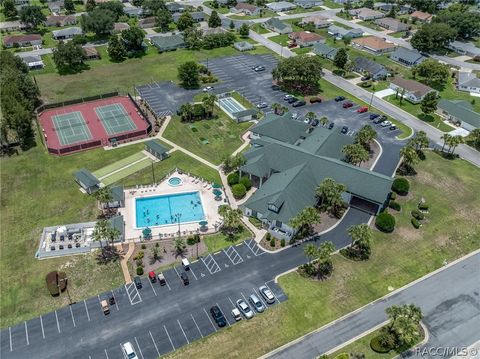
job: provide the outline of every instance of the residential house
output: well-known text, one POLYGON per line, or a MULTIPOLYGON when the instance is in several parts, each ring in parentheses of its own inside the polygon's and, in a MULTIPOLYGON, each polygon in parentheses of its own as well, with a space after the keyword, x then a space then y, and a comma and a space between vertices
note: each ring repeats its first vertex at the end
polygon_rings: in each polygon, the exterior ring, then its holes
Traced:
POLYGON ((52 37, 56 40, 61 40, 70 39, 74 37, 76 35, 83 35, 83 30, 79 27, 71 27, 63 29, 57 30, 52 31, 52 37))
POLYGON ((472 72, 460 71, 459 71, 457 75, 457 89, 461 91, 467 91, 465 92, 480 94, 480 78, 478 78, 476 74, 472 72))
POLYGON ((223 34, 228 32, 227 30, 222 27, 213 28, 209 28, 207 23, 206 26, 202 27, 201 28, 204 36, 219 34, 223 34))
POLYGON ((156 25, 156 17, 152 16, 150 17, 143 18, 138 21, 138 26, 143 29, 150 28, 154 28, 156 25))
POLYGON ((0 31, 3 32, 16 31, 25 30, 27 27, 27 25, 20 21, 7 21, 5 22, 0 22, 0 31))
POLYGON ((395 12, 400 15, 407 14, 413 11, 412 7, 408 5, 399 5, 390 3, 378 2, 374 4, 374 9, 381 11, 385 13, 389 13, 394 6, 395 8, 395 12))
POLYGON ((472 43, 470 42, 466 42, 454 41, 449 43, 446 47, 451 50, 452 50, 462 55, 464 55, 472 57, 476 57, 480 56, 480 48, 476 46, 472 43))
POLYGON ((320 43, 325 43, 325 38, 318 34, 308 31, 301 31, 299 32, 293 32, 288 35, 288 38, 294 42, 300 47, 306 47, 313 46, 320 43))
POLYGON ((4 36, 3 39, 3 43, 6 48, 17 47, 25 47, 30 46, 41 45, 42 43, 42 36, 38 34, 28 34, 26 35, 16 35, 4 36))
POLYGON ((413 50, 407 49, 403 47, 397 47, 390 56, 390 59, 408 67, 412 67, 417 65, 426 60, 426 57, 420 54, 417 50, 413 50))
POLYGON ((388 30, 392 30, 390 31, 395 32, 405 31, 409 29, 409 25, 406 24, 396 19, 386 17, 384 18, 375 20, 374 22, 378 25, 388 30))
POLYGON ((415 11, 410 15, 410 19, 413 20, 415 20, 424 23, 430 23, 432 19, 433 15, 429 13, 420 11, 415 11))
POLYGON ((114 33, 121 33, 121 32, 130 28, 130 25, 127 23, 118 23, 118 22, 114 24, 113 34, 114 33))
POLYGON ((393 179, 388 176, 349 164, 343 161, 342 146, 353 143, 354 139, 350 136, 343 136, 337 131, 331 131, 323 127, 313 128, 305 123, 292 120, 290 112, 280 117, 270 112, 263 120, 251 128, 251 139, 252 147, 244 153, 246 162, 239 170, 240 176, 249 176, 257 190, 240 206, 245 215, 259 219, 272 235, 278 238, 290 239, 296 232, 289 224, 290 220, 305 208, 316 204, 317 200, 315 193, 317 186, 326 178, 332 178, 339 183, 343 183, 347 189, 341 196, 348 205, 373 214, 379 213, 387 201, 393 179))
POLYGON ((48 2, 47 4, 49 9, 52 14, 57 14, 64 9, 64 0, 57 0, 59 1, 48 2))
POLYGON ((305 17, 301 20, 300 25, 312 24, 314 25, 316 29, 329 27, 330 23, 326 18, 319 15, 314 15, 316 16, 309 16, 305 17))
POLYGON ((249 16, 255 16, 260 14, 261 10, 260 8, 252 4, 246 3, 237 3, 235 6, 230 9, 230 12, 237 14, 243 14, 249 16))
POLYGON ((415 80, 411 80, 405 79, 397 76, 390 80, 390 86, 389 86, 392 90, 397 91, 400 95, 403 94, 403 98, 414 104, 420 103, 427 94, 435 90, 430 87, 423 84, 415 80))
POLYGON ((69 26, 74 25, 78 22, 75 16, 71 15, 49 15, 51 16, 47 16, 47 19, 45 23, 46 26, 59 27, 69 26))
POLYGON ((181 13, 185 11, 185 6, 176 2, 172 2, 170 3, 166 3, 165 5, 168 10, 172 13, 181 13))
POLYGON ((98 51, 95 47, 91 46, 87 46, 83 47, 85 55, 87 60, 91 60, 100 59, 101 57, 98 51))
POLYGON ((480 128, 480 113, 474 111, 472 106, 469 102, 462 100, 447 100, 443 99, 438 102, 437 108, 437 113, 451 121, 461 127, 468 131, 472 131, 480 128))
POLYGON ((334 60, 337 53, 339 49, 328 45, 326 44, 320 43, 314 45, 313 50, 314 53, 320 56, 328 59, 332 61, 334 60))
POLYGON ((364 57, 357 57, 353 60, 355 67, 355 71, 362 74, 367 73, 375 80, 382 79, 386 78, 389 74, 386 68, 382 65, 374 61, 368 59, 364 57))
POLYGON ((180 34, 174 34, 176 35, 162 36, 155 36, 150 39, 151 43, 161 52, 169 51, 173 51, 180 48, 185 48, 186 46, 183 36, 180 34))
POLYGON ((321 0, 294 0, 294 3, 298 6, 305 9, 309 9, 321 6, 322 4, 323 6, 323 1, 321 0))
MULTIPOLYGON (((195 22, 197 23, 205 21, 205 14, 202 12, 190 12, 190 14, 195 22)), ((177 23, 182 14, 180 13, 175 13, 172 15, 174 23, 177 23)))
POLYGON ((291 25, 287 23, 283 22, 277 18, 271 18, 265 22, 262 23, 262 26, 267 29, 271 31, 276 32, 280 34, 287 34, 292 32, 293 31, 291 25))
POLYGON ((379 11, 374 10, 367 8, 363 7, 361 8, 360 8, 349 10, 349 14, 363 21, 373 20, 377 19, 382 18, 386 15, 385 14, 379 11))
POLYGON ((334 25, 330 25, 328 28, 328 34, 336 38, 336 39, 340 39, 348 37, 349 38, 358 38, 363 36, 363 30, 359 29, 360 28, 350 29, 346 29, 342 27, 334 25))
POLYGON ((362 50, 370 52, 376 55, 387 53, 395 50, 396 46, 394 43, 388 42, 382 38, 374 36, 371 36, 352 40, 352 45, 362 50))
POLYGON ((284 1, 280 1, 276 2, 267 3, 266 6, 266 7, 274 12, 282 12, 292 10, 296 8, 297 6, 294 4, 290 2, 284 1))
POLYGON ((242 52, 252 50, 255 48, 253 44, 250 43, 245 41, 240 41, 242 42, 235 42, 233 46, 234 46, 235 49, 242 52))
POLYGON ((124 6, 123 9, 124 14, 131 17, 137 17, 137 18, 143 15, 143 10, 141 7, 137 7, 132 5, 128 6, 124 6))
POLYGON ((28 66, 30 70, 39 69, 43 68, 44 66, 44 64, 40 56, 33 55, 31 56, 26 56, 21 58, 24 63, 28 66))

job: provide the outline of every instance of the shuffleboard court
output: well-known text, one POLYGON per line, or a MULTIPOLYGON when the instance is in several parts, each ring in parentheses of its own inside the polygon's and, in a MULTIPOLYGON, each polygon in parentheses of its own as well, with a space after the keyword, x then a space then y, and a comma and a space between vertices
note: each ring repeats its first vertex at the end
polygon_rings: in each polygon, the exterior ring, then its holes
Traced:
POLYGON ((131 131, 137 129, 137 127, 126 110, 122 104, 118 103, 113 103, 115 104, 111 104, 95 108, 95 111, 104 128, 108 135, 113 135, 124 132, 131 131))
POLYGON ((232 114, 246 110, 244 109, 246 108, 242 105, 232 97, 226 97, 224 98, 220 98, 219 100, 219 104, 221 108, 225 110, 229 113, 232 114))
POLYGON ((146 157, 142 160, 138 161, 138 162, 119 171, 114 173, 110 176, 105 177, 102 181, 105 185, 110 185, 117 182, 122 179, 136 173, 137 172, 150 166, 153 161, 148 157, 146 157))
POLYGON ((71 112, 52 116, 52 120, 54 125, 54 130, 57 134, 61 145, 68 145, 87 141, 93 138, 91 133, 87 124, 82 115, 80 111, 74 111, 76 112, 71 112))
POLYGON ((99 178, 103 177, 120 169, 126 166, 142 159, 146 157, 146 155, 141 151, 115 162, 97 170, 91 173, 98 178, 99 178))

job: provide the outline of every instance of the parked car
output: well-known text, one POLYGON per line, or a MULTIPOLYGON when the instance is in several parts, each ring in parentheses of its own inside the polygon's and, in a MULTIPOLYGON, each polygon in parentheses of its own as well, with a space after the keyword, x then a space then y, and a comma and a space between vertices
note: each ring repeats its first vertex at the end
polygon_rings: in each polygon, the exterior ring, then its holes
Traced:
POLYGON ((312 126, 317 127, 319 123, 319 120, 315 118, 311 123, 312 126))
POLYGON ((293 95, 287 94, 285 94, 283 99, 285 100, 283 101, 288 101, 289 99, 295 97, 293 95))
POLYGON ((110 312, 108 304, 106 300, 102 300, 101 303, 101 307, 104 314, 104 315, 108 315, 110 312))
POLYGON ((273 91, 277 91, 280 90, 280 86, 274 84, 274 85, 271 86, 271 88, 273 91))
POLYGON ((268 304, 272 304, 275 302, 275 298, 273 294, 269 288, 265 286, 262 286, 258 288, 260 293, 268 304))
POLYGON ((337 102, 340 102, 346 99, 345 98, 344 96, 338 96, 333 99, 337 102))
POLYGON ((156 281, 156 275, 154 271, 150 271, 148 275, 151 282, 151 283, 155 283, 156 281))
POLYGON ((389 118, 385 115, 381 115, 380 118, 383 122, 384 121, 388 119, 389 118))
POLYGON ((334 123, 332 122, 328 125, 328 129, 330 130, 333 129, 334 125, 334 123))
POLYGON ((256 294, 251 294, 249 298, 249 300, 252 305, 258 313, 260 313, 264 312, 265 308, 265 307, 262 302, 257 296, 256 294))
POLYGON ((297 112, 293 113, 292 113, 291 117, 293 120, 297 120, 299 117, 299 113, 295 113, 297 112))
POLYGON ((112 295, 110 295, 109 298, 109 303, 110 305, 114 305, 115 303, 115 297, 112 295))
POLYGON ((385 121, 380 125, 383 127, 387 127, 392 125, 392 122, 390 121, 385 121))
POLYGON ((138 357, 135 352, 131 343, 129 342, 128 342, 121 344, 122 350, 124 353, 125 358, 132 359, 138 359, 138 357))
POLYGON ((361 107, 358 109, 357 110, 358 113, 364 113, 368 111, 368 107, 364 106, 365 107, 361 107))
POLYGON ((398 128, 394 125, 391 125, 389 128, 389 130, 393 131, 397 129, 398 128))
POLYGON ((306 105, 306 102, 302 100, 301 100, 294 102, 292 106, 295 107, 300 107, 306 105))
POLYGON ((252 69, 256 72, 260 72, 265 70, 265 67, 260 65, 255 67, 252 69))
POLYGON ((185 270, 186 271, 190 270, 189 266, 190 264, 187 258, 182 258, 182 264, 185 270))
POLYGON ((141 289, 143 287, 140 277, 136 276, 135 278, 134 276, 134 283, 137 289, 141 289))
POLYGON ((240 311, 239 312, 238 308, 233 308, 231 312, 232 315, 235 320, 236 321, 240 321, 242 319, 240 311))
POLYGON ((348 131, 348 127, 347 126, 343 126, 341 130, 342 135, 343 134, 346 134, 348 131))
POLYGON ((220 309, 217 305, 215 305, 211 307, 210 312, 215 321, 219 327, 223 327, 227 325, 226 319, 224 315, 220 309))
POLYGON ((185 285, 188 285, 189 284, 189 280, 188 276, 186 272, 182 272, 180 276, 182 281, 183 281, 184 286, 185 285))
POLYGON ((158 276, 159 283, 161 286, 166 285, 166 280, 163 274, 164 273, 159 273, 158 276))
POLYGON ((342 106, 344 109, 353 107, 353 103, 349 102, 344 102, 342 106))
POLYGON ((371 115, 370 113, 369 119, 372 120, 373 120, 380 116, 379 114, 372 113, 371 115))
POLYGON ((299 100, 295 97, 290 97, 292 98, 288 98, 287 101, 290 105, 291 104, 298 101, 299 100))
POLYGON ((260 109, 266 108, 268 107, 267 103, 263 102, 261 102, 257 104, 257 108, 260 109))
POLYGON ((311 122, 312 121, 308 118, 304 118, 303 122, 307 124, 310 124, 311 122))
POLYGON ((209 92, 213 90, 215 88, 212 86, 208 86, 204 88, 203 87, 203 92, 209 92))
POLYGON ((370 79, 370 76, 368 75, 361 77, 361 81, 366 81, 370 79))
POLYGON ((243 299, 239 299, 236 303, 237 307, 240 311, 245 317, 246 319, 250 319, 253 318, 254 314, 254 313, 248 305, 243 299))
POLYGON ((309 102, 312 103, 321 103, 322 101, 323 100, 319 97, 313 97, 309 99, 309 102))
POLYGON ((385 120, 381 118, 383 117, 380 117, 376 119, 372 122, 375 124, 378 124, 384 121, 385 120))

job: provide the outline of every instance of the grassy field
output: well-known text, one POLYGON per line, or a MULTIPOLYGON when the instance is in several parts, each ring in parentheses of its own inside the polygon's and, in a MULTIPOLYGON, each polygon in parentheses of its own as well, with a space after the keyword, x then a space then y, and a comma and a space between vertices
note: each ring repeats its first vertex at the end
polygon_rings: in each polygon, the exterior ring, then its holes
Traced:
POLYGON ((254 31, 260 34, 266 34, 271 32, 269 30, 264 28, 261 24, 255 23, 257 24, 253 24, 250 28, 254 31))
POLYGON ((354 262, 337 255, 333 257, 334 271, 332 277, 323 282, 311 281, 293 273, 280 277, 279 281, 289 298, 286 302, 272 308, 250 321, 244 321, 170 354, 168 359, 189 357, 208 358, 255 358, 323 325, 388 293, 388 286, 398 288, 442 266, 444 260, 451 261, 479 248, 480 226, 476 220, 480 215, 480 197, 471 195, 480 191, 480 170, 467 162, 459 160, 453 161, 446 160, 433 153, 426 153, 426 160, 417 166, 418 175, 411 180, 411 193, 398 201, 404 206, 402 212, 395 214, 398 228, 391 234, 385 234, 375 231, 371 259, 365 262, 354 262), (418 231, 411 226, 409 213, 417 204, 422 196, 430 203, 430 212, 423 227, 418 231))
POLYGON ((252 238, 252 234, 250 232, 246 227, 242 226, 242 230, 239 232, 231 239, 220 232, 216 233, 217 234, 208 235, 203 238, 206 245, 208 249, 208 252, 213 253, 218 251, 222 249, 239 243, 247 239, 252 238))
POLYGON ((377 31, 381 31, 385 30, 385 29, 379 26, 372 21, 361 21, 356 24, 361 25, 377 31))
POLYGON ((332 9, 339 8, 343 8, 343 6, 342 4, 338 4, 336 3, 332 0, 324 0, 323 2, 324 6, 325 6, 332 9))
POLYGON ((298 7, 294 9, 286 12, 286 14, 299 14, 306 13, 310 12, 323 11, 324 9, 320 7, 314 7, 306 9, 301 7, 298 7))
POLYGON ((217 108, 216 113, 219 117, 215 119, 198 121, 193 123, 181 123, 179 116, 174 116, 170 122, 164 133, 164 137, 191 151, 214 164, 220 164, 224 158, 234 152, 243 142, 240 136, 253 124, 246 122, 237 124, 224 113, 217 108), (203 144, 202 140, 208 140, 209 144, 203 144))
MULTIPOLYGON (((78 74, 66 75, 60 75, 56 72, 48 73, 36 73, 36 80, 39 86, 43 99, 48 102, 56 102, 104 93, 118 90, 132 92, 134 86, 155 81, 170 80, 177 81, 177 69, 178 65, 188 61, 199 61, 215 57, 236 55, 240 53, 232 47, 220 48, 221 49, 195 51, 181 50, 159 54, 151 48, 147 54, 140 59, 136 58, 128 59, 121 63, 111 63, 106 54, 106 49, 100 48, 102 59, 88 62, 90 69, 78 74), (99 77, 103 81, 98 81, 99 77)), ((265 47, 261 46, 249 52, 254 54, 265 53, 271 53, 265 47)))
POLYGON ((270 40, 281 45, 282 46, 287 46, 289 42, 289 39, 287 34, 281 34, 283 35, 278 35, 270 37, 269 40, 270 40))

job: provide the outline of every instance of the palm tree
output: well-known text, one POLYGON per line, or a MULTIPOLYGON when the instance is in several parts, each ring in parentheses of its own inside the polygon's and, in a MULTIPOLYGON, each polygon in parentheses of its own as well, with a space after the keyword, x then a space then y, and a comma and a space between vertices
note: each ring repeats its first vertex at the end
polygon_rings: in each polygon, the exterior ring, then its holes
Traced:
POLYGON ((120 231, 118 229, 114 228, 109 225, 107 228, 106 233, 106 238, 110 241, 110 245, 113 246, 114 242, 118 239, 120 235, 120 231))
POLYGON ((227 206, 222 206, 219 212, 223 219, 222 231, 230 237, 237 231, 241 224, 242 211, 239 208, 235 209, 231 207, 227 206))
POLYGON ((193 105, 189 103, 184 103, 180 108, 179 113, 180 111, 182 121, 191 122, 193 114, 193 105))
POLYGON ((328 118, 326 116, 322 116, 319 121, 321 123, 322 127, 325 127, 329 122, 328 118))
POLYGON ((107 203, 112 201, 113 197, 111 192, 110 187, 106 186, 97 190, 94 194, 95 199, 99 202, 99 207, 103 209, 103 204, 107 203))
POLYGON ((402 88, 401 96, 400 97, 399 104, 401 105, 404 98, 405 92, 406 91, 405 88, 402 88))
POLYGON ((314 112, 310 111, 308 112, 307 112, 305 116, 307 120, 308 119, 311 122, 312 121, 316 118, 316 114, 314 112))
POLYGON ((325 178, 317 188, 315 192, 317 196, 321 202, 321 208, 334 214, 336 214, 338 209, 343 203, 342 193, 346 191, 347 187, 343 184, 337 182, 331 178, 325 178))
POLYGON ((454 154, 454 152, 457 146, 465 142, 462 136, 458 135, 456 136, 454 136, 451 140, 452 152, 450 153, 454 154))
POLYGON ((203 105, 209 114, 210 117, 213 116, 214 108, 215 107, 216 95, 209 93, 207 94, 206 94, 202 97, 202 101, 203 105))
POLYGON ((347 232, 351 238, 352 242, 351 243, 351 248, 355 245, 364 246, 368 246, 370 245, 373 238, 373 233, 370 227, 366 224, 361 224, 357 225, 354 225, 348 228, 347 232))
POLYGON ((419 323, 423 317, 421 309, 413 304, 407 304, 400 306, 392 306, 386 309, 386 313, 391 322, 388 328, 390 332, 394 333, 401 345, 410 344, 414 342, 418 337, 419 334, 418 329, 419 323))
POLYGON ((99 242, 101 247, 103 248, 102 241, 106 240, 107 238, 109 223, 106 219, 102 219, 96 222, 92 235, 92 239, 99 242))
POLYGON ((342 151, 344 154, 348 162, 354 165, 358 165, 365 161, 369 160, 369 153, 359 144, 351 144, 343 146, 342 151))
POLYGON ((186 244, 184 239, 180 237, 178 237, 173 240, 172 244, 175 251, 176 255, 182 255, 184 252, 186 248, 186 244))
POLYGON ((452 137, 450 134, 446 133, 445 134, 441 136, 441 138, 444 142, 441 150, 443 152, 445 147, 449 142, 452 137))
POLYGON ((305 246, 304 251, 305 256, 310 260, 308 261, 312 261, 317 258, 317 248, 316 246, 312 244, 309 244, 305 246))
POLYGON ((429 143, 429 141, 427 135, 424 131, 419 131, 414 138, 411 139, 411 145, 415 146, 415 147, 417 151, 423 148, 424 148, 428 147, 429 143))
POLYGON ((377 133, 373 127, 369 125, 365 125, 356 133, 355 138, 355 143, 359 144, 368 151, 369 149, 370 151, 370 145, 373 140, 377 138, 377 133))
POLYGON ((417 152, 414 147, 410 146, 405 146, 400 150, 400 154, 403 158, 403 163, 404 163, 406 167, 411 168, 420 161, 420 159, 417 152))
MULTIPOLYGON (((158 246, 154 246, 151 251, 151 260, 154 264, 156 261, 160 261, 162 257, 160 253, 159 248, 158 246)), ((157 243, 158 245, 158 242, 157 243)))
POLYGON ((294 217, 290 219, 289 224, 291 227, 295 229, 303 235, 304 234, 308 236, 312 232, 311 229, 312 225, 320 222, 320 216, 317 209, 313 207, 306 207, 294 217))
POLYGON ((275 114, 279 114, 280 111, 282 107, 282 105, 278 103, 273 103, 271 106, 271 107, 274 111, 275 114))

